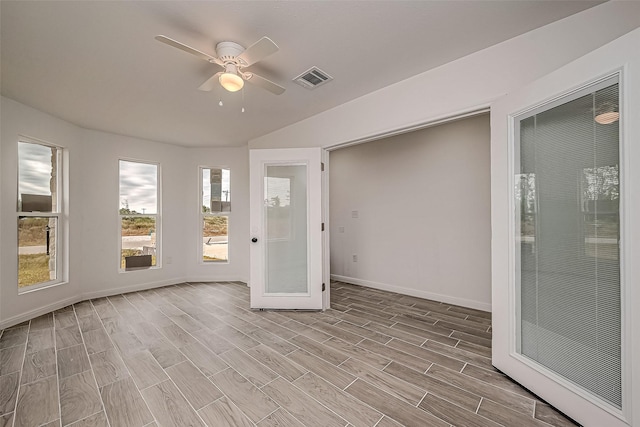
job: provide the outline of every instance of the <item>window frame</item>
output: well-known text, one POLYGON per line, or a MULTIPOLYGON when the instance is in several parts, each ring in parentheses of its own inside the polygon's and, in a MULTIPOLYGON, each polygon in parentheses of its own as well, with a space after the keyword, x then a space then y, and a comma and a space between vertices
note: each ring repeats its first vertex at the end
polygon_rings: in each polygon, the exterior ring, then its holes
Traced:
POLYGON ((225 212, 203 212, 204 201, 203 196, 204 187, 203 184, 203 174, 204 170, 219 169, 229 171, 229 190, 231 187, 231 168, 227 166, 198 166, 198 232, 197 257, 199 265, 216 265, 229 264, 231 259, 230 252, 230 238, 231 208, 225 212), (204 260, 204 226, 205 217, 219 217, 222 216, 227 218, 227 260, 204 260))
POLYGON ((24 294, 68 283, 65 266, 67 253, 66 242, 67 244, 66 231, 65 199, 63 192, 66 187, 64 176, 66 172, 65 166, 63 162, 65 157, 65 148, 56 144, 34 138, 21 135, 18 139, 16 153, 17 159, 16 200, 16 245, 17 265, 18 269, 16 273, 18 295, 24 294), (21 218, 56 218, 55 246, 56 256, 55 264, 56 266, 56 279, 20 287, 19 282, 19 235, 18 224, 21 218), (56 211, 47 212, 35 211, 27 212, 23 211, 18 201, 20 196, 20 152, 19 147, 21 143, 37 145, 56 149, 56 211))
POLYGON ((118 172, 117 176, 118 180, 118 227, 119 231, 118 236, 118 273, 129 273, 133 272, 158 269, 162 269, 162 220, 161 215, 162 209, 161 196, 162 192, 161 185, 161 165, 159 162, 122 157, 118 159, 118 172), (120 190, 121 166, 121 162, 137 163, 156 166, 156 214, 120 214, 121 203, 120 190), (156 264, 148 267, 138 267, 126 268, 122 266, 122 217, 151 217, 155 219, 155 250, 156 264))

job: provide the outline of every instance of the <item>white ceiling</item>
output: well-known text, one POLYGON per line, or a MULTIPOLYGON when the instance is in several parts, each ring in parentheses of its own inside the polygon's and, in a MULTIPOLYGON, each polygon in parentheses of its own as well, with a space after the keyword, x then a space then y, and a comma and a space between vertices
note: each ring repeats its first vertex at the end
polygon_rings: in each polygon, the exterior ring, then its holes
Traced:
POLYGON ((2 95, 49 113, 82 127, 186 146, 236 146, 381 88, 601 3, 597 1, 196 1, 4 1, 0 2, 1 79, 2 95), (265 34, 277 43, 281 50, 250 69, 287 88, 279 97, 247 83, 243 94, 226 92, 219 87, 208 93, 196 90, 219 67, 153 40, 160 33, 213 55, 216 43, 229 39, 247 47, 265 34), (292 79, 315 64, 334 77, 333 81, 314 90, 307 90, 293 83, 292 79), (224 107, 218 107, 218 99, 223 99, 224 107), (246 113, 239 112, 244 104, 246 113))

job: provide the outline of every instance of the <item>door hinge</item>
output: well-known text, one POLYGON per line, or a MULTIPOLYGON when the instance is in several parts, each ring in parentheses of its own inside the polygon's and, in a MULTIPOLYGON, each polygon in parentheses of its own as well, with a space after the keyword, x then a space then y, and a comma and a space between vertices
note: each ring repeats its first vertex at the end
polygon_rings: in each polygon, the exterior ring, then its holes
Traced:
POLYGON ((325 169, 325 165, 322 161, 321 163, 321 171, 323 172, 325 169))
POLYGON ((324 292, 326 290, 326 286, 325 283, 322 283, 322 291, 324 292))
POLYGON ((321 231, 324 231, 325 230, 325 226, 324 221, 321 225, 321 231))

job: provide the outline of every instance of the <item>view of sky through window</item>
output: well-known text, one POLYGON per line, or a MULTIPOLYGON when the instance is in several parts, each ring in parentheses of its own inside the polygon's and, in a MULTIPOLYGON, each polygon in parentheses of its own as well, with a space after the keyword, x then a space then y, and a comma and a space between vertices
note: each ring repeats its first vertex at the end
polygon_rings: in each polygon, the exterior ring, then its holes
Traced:
POLYGON ((120 161, 120 208, 127 208, 131 211, 141 214, 157 214, 157 204, 158 166, 154 164, 124 161, 120 161))
POLYGON ((52 151, 50 147, 42 145, 29 143, 21 143, 18 145, 19 155, 19 194, 51 195, 50 186, 51 172, 51 159, 52 151))

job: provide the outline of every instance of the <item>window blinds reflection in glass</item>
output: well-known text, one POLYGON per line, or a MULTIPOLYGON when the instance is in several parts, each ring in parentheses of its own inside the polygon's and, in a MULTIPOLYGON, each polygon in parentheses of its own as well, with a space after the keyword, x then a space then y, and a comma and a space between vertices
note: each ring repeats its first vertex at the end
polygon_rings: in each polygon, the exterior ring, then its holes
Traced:
POLYGON ((619 121, 601 125, 595 118, 605 111, 618 113, 618 83, 608 86, 551 108, 520 118, 516 155, 514 199, 516 210, 516 282, 519 298, 519 323, 518 352, 566 378, 616 407, 621 408, 621 322, 619 245, 620 231, 619 121))
POLYGON ((265 288, 267 293, 308 293, 308 269, 307 246, 308 237, 307 214, 308 195, 307 182, 307 165, 266 165, 264 181, 264 200, 266 239, 266 284, 265 288))

